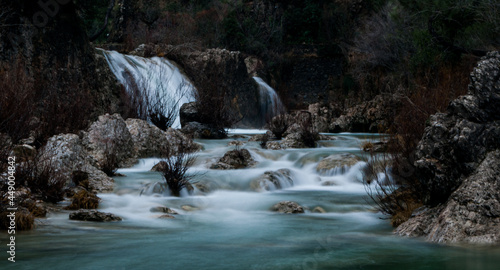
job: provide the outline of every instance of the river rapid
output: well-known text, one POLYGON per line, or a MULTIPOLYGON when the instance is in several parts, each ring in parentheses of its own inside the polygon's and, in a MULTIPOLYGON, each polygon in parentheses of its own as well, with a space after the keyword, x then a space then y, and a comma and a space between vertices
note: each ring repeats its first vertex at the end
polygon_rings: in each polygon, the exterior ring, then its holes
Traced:
MULTIPOLYGON (((97 195, 102 199, 99 211, 112 213, 123 218, 121 222, 104 223, 73 221, 68 219, 69 211, 50 213, 46 219, 40 219, 35 230, 18 234, 16 238, 16 263, 8 263, 6 253, 0 263, 1 269, 230 269, 486 269, 496 269, 500 263, 500 249, 496 247, 446 246, 427 243, 418 239, 410 239, 394 236, 389 221, 375 211, 366 195, 362 180, 361 168, 365 164, 361 161, 343 173, 322 174, 316 171, 316 165, 324 157, 337 153, 351 153, 362 157, 360 147, 363 142, 380 140, 380 135, 366 134, 330 134, 335 140, 319 142, 319 148, 310 149, 262 150, 257 142, 247 142, 251 134, 261 132, 249 130, 233 130, 230 135, 244 135, 224 140, 197 140, 205 149, 197 155, 197 162, 188 172, 194 175, 193 181, 203 183, 212 190, 205 193, 196 188, 193 194, 186 194, 180 198, 155 194, 140 194, 147 184, 162 181, 160 174, 149 170, 160 160, 153 158, 140 160, 135 166, 118 170, 124 176, 115 178, 115 189, 113 193, 97 195), (208 165, 223 156, 225 152, 235 148, 227 144, 233 140, 240 140, 258 163, 254 168, 223 171, 208 169, 208 165), (251 182, 267 171, 283 169, 290 169, 294 184, 283 189, 257 192, 251 188, 251 182), (281 214, 268 210, 279 201, 294 201, 309 209, 303 214, 281 214), (149 211, 158 206, 168 207, 178 212, 174 219, 159 219, 160 214, 149 211), (322 207, 327 213, 312 212, 315 207, 322 207), (326 181, 334 185, 323 186, 326 181)), ((8 234, 2 233, 3 240, 8 234)))

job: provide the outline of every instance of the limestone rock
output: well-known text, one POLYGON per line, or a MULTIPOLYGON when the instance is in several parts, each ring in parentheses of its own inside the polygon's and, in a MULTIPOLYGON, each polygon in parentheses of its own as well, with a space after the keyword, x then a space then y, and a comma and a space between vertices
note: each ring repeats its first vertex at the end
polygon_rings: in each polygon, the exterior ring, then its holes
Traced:
POLYGON ((182 126, 181 132, 184 134, 196 139, 221 139, 226 138, 227 134, 226 134, 220 130, 213 128, 208 125, 197 122, 189 122, 182 126))
POLYGON ((216 163, 211 165, 210 169, 220 169, 224 170, 231 169, 238 169, 251 167, 255 165, 256 163, 247 149, 237 149, 226 152, 224 156, 216 163))
POLYGON ((112 191, 114 180, 98 169, 95 165, 97 162, 92 157, 88 155, 85 148, 82 144, 82 140, 75 134, 60 134, 49 138, 46 145, 41 149, 44 162, 51 166, 64 177, 67 179, 67 184, 70 184, 73 177, 73 172, 78 171, 84 172, 88 174, 89 188, 92 191, 103 192, 112 191))
POLYGON ((314 213, 327 213, 326 210, 325 211, 322 207, 318 206, 316 207, 311 211, 314 213))
POLYGON ((460 242, 481 243, 487 243, 494 244, 500 242, 500 200, 497 193, 500 189, 500 170, 500 150, 496 150, 488 154, 474 173, 464 180, 460 187, 453 192, 446 204, 431 209, 425 208, 415 212, 411 218, 396 229, 397 234, 405 236, 425 236, 427 240, 442 243, 456 243, 460 242))
POLYGON ((160 156, 165 153, 166 148, 170 150, 172 155, 178 154, 180 150, 191 152, 199 150, 201 146, 195 143, 183 133, 175 129, 171 128, 164 131, 146 121, 139 119, 127 119, 126 125, 132 137, 134 144, 134 148, 138 157, 142 157, 160 156))
POLYGON ((79 211, 72 213, 69 215, 69 219, 74 220, 88 221, 101 222, 105 222, 120 221, 123 219, 113 214, 109 213, 100 212, 96 210, 79 210, 79 211))
POLYGON ((290 201, 283 201, 276 204, 271 207, 271 211, 288 214, 292 214, 303 213, 305 212, 303 207, 298 204, 298 203, 290 201))
POLYGON ((136 160, 136 153, 134 147, 134 142, 125 122, 119 114, 111 115, 108 114, 99 116, 98 120, 91 125, 88 132, 84 132, 83 143, 89 153, 97 162, 97 166, 100 167, 102 163, 103 165, 112 155, 119 167, 127 167, 132 165, 136 160))
POLYGON ((282 169, 275 171, 267 171, 261 176, 250 183, 252 189, 258 191, 268 191, 293 186, 293 179, 291 175, 291 171, 288 169, 282 169))
POLYGON ((177 212, 169 208, 161 206, 157 206, 159 207, 152 207, 149 212, 158 213, 156 212, 163 213, 174 215, 178 214, 177 212))
POLYGON ((344 153, 342 154, 334 154, 327 157, 321 160, 317 165, 316 170, 323 175, 332 175, 344 173, 348 169, 356 164, 360 161, 360 158, 352 154, 348 153, 344 153))
POLYGON ((186 103, 182 105, 180 109, 179 114, 181 125, 183 128, 187 123, 194 122, 199 122, 199 120, 198 111, 196 106, 196 102, 189 102, 191 103, 186 103))
POLYGON ((433 115, 416 150, 415 173, 422 183, 426 207, 416 210, 410 219, 397 228, 396 234, 408 236, 423 236, 430 241, 445 243, 467 242, 476 243, 498 243, 500 236, 500 201, 499 197, 500 183, 500 139, 500 52, 491 52, 480 61, 472 73, 468 94, 451 102, 446 113, 440 113, 433 115))
POLYGON ((401 106, 401 102, 399 96, 387 95, 378 95, 371 100, 345 110, 342 115, 334 119, 329 125, 329 132, 373 132, 375 133, 384 132, 389 128, 391 119, 394 119, 396 113, 401 106))
POLYGON ((439 113, 432 116, 430 120, 430 124, 425 130, 423 137, 418 146, 415 154, 416 158, 415 164, 417 176, 426 188, 426 203, 432 205, 445 202, 451 193, 458 188, 464 179, 473 172, 484 158, 488 152, 500 148, 500 115, 498 111, 500 107, 500 79, 498 75, 500 71, 500 53, 494 51, 482 59, 472 73, 468 95, 459 98, 450 103, 447 113, 439 113))

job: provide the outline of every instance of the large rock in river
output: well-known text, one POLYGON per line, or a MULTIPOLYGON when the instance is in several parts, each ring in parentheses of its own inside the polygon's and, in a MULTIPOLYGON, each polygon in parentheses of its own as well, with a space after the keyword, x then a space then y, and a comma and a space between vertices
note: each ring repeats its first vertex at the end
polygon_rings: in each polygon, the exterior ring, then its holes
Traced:
POLYGON ((210 169, 220 169, 224 170, 229 169, 238 169, 250 167, 254 166, 256 163, 247 149, 236 149, 226 152, 225 154, 219 161, 211 165, 210 169))
POLYGON ((86 147, 88 152, 97 162, 99 167, 103 166, 112 155, 119 167, 126 167, 132 165, 136 160, 136 153, 134 147, 134 142, 125 122, 119 114, 111 115, 108 114, 99 116, 98 120, 91 125, 88 132, 84 132, 83 143, 86 147))
POLYGON ((303 213, 305 212, 303 207, 298 204, 298 203, 290 201, 283 201, 276 204, 271 207, 271 211, 280 212, 278 213, 292 214, 303 213))
POLYGON ((448 199, 449 195, 461 185, 464 179, 473 173, 489 152, 500 147, 500 55, 497 51, 482 59, 472 73, 468 94, 452 101, 446 113, 439 113, 432 116, 430 122, 416 151, 416 173, 426 190, 426 203, 432 205, 443 203, 448 199))
POLYGON ((97 163, 87 152, 79 136, 74 134, 61 134, 49 138, 46 144, 41 150, 42 159, 47 166, 51 166, 54 170, 67 180, 67 183, 70 184, 73 177, 73 172, 85 172, 88 178, 90 190, 101 192, 112 191, 114 182, 112 178, 108 177, 105 173, 98 169, 96 165, 97 163))
POLYGON ((172 128, 168 128, 165 132, 154 125, 140 119, 127 119, 125 122, 134 143, 134 149, 138 157, 142 158, 154 156, 160 156, 165 153, 166 148, 170 150, 170 154, 177 154, 181 151, 193 152, 199 150, 201 146, 195 143, 189 138, 181 132, 172 128))
POLYGON ((69 215, 69 219, 74 220, 101 222, 121 221, 122 220, 120 217, 113 215, 115 214, 100 212, 96 210, 79 210, 79 211, 72 213, 69 215))
POLYGON ((351 167, 362 160, 358 157, 349 153, 344 153, 340 154, 334 154, 327 157, 321 160, 317 165, 316 169, 320 174, 325 175, 333 175, 343 173, 351 167))
POLYGON ((426 208, 417 209, 410 219, 397 228, 396 234, 408 236, 424 236, 430 241, 447 243, 462 242, 487 243, 499 243, 500 237, 500 133, 500 53, 492 52, 482 59, 472 73, 468 94, 452 101, 446 113, 439 113, 431 117, 430 124, 426 129, 416 151, 415 172, 424 189, 426 208))
POLYGON ((276 171, 266 171, 263 175, 256 179, 251 182, 250 185, 253 190, 259 191, 268 191, 276 189, 281 189, 287 187, 293 186, 293 179, 291 175, 291 171, 288 169, 280 169, 276 171))

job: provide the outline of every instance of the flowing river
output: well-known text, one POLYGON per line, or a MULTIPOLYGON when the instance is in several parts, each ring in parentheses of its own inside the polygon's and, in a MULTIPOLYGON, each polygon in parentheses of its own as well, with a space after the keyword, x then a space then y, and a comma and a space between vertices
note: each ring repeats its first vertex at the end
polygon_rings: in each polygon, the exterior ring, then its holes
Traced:
MULTIPOLYGON (((60 269, 271 269, 496 269, 500 263, 500 247, 451 247, 427 243, 417 239, 410 239, 394 236, 388 220, 374 211, 367 198, 361 179, 362 161, 342 174, 320 175, 315 168, 320 159, 334 153, 351 153, 361 156, 360 145, 367 140, 377 140, 379 136, 368 134, 335 134, 336 140, 319 142, 320 148, 309 149, 261 150, 257 142, 247 142, 249 136, 237 139, 245 142, 242 148, 248 149, 258 164, 254 168, 225 171, 211 170, 206 166, 234 147, 227 144, 234 139, 220 140, 198 140, 205 148, 198 155, 196 165, 188 172, 195 174, 193 181, 203 182, 213 190, 207 193, 196 190, 194 194, 178 198, 166 196, 140 194, 146 184, 162 181, 159 173, 149 171, 158 159, 143 159, 135 167, 118 170, 126 176, 116 178, 116 188, 112 194, 99 194, 101 201, 99 211, 110 212, 123 218, 121 222, 104 223, 73 221, 68 219, 69 211, 54 213, 41 220, 34 231, 19 233, 16 238, 16 263, 9 263, 5 251, 0 265, 2 269, 60 269), (268 171, 274 171, 283 168, 291 169, 294 185, 280 190, 257 192, 251 189, 251 181, 268 171), (280 214, 269 210, 272 205, 284 200, 294 201, 309 209, 303 214, 280 214), (167 206, 180 214, 173 219, 159 219, 160 214, 151 212, 151 207, 167 206), (311 210, 319 206, 327 213, 316 213, 311 210), (335 185, 322 186, 329 181, 335 185), (192 209, 182 208, 188 204, 192 209)), ((251 133, 241 129, 235 133, 251 133)), ((2 232, 2 240, 8 235, 2 232)))

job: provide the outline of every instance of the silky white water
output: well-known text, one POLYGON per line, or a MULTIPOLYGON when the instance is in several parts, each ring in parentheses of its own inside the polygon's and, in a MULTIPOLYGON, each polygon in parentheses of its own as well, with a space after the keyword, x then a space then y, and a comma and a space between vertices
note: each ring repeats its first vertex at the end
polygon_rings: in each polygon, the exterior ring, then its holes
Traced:
POLYGON ((264 121, 273 117, 283 112, 285 108, 280 98, 274 89, 267 84, 262 78, 258 77, 253 77, 259 87, 260 105, 261 106, 260 111, 264 121))
MULTIPOLYGON (((99 194, 101 201, 99 211, 109 212, 124 218, 121 222, 105 223, 72 221, 68 220, 69 211, 52 213, 45 219, 41 219, 34 231, 21 233, 16 236, 18 255, 14 269, 245 269, 496 269, 500 261, 500 249, 493 247, 446 247, 393 236, 390 224, 368 203, 361 179, 362 161, 342 174, 324 176, 318 173, 315 167, 322 158, 335 153, 351 153, 361 156, 360 145, 367 140, 377 140, 378 135, 362 134, 330 134, 337 136, 336 140, 319 142, 320 147, 313 149, 263 150, 256 142, 247 142, 248 138, 239 138, 258 163, 254 168, 224 171, 208 170, 208 165, 233 147, 226 146, 233 139, 219 140, 198 140, 204 147, 190 173, 196 174, 193 180, 211 189, 210 193, 195 189, 194 194, 178 198, 156 194, 140 196, 140 192, 148 184, 163 180, 159 174, 149 170, 159 159, 144 159, 131 168, 119 169, 125 177, 115 177, 115 189, 113 193, 99 194), (250 183, 266 171, 274 171, 282 168, 291 169, 294 185, 282 190, 255 192, 250 183), (272 205, 285 200, 294 201, 307 208, 306 213, 291 215, 276 213, 269 210, 272 205), (159 219, 160 214, 149 211, 157 206, 168 207, 178 212, 174 219, 159 219), (313 208, 320 206, 327 213, 313 213, 313 208), (333 186, 322 186, 325 181, 334 182, 333 186), (192 211, 183 210, 187 204, 196 210, 192 211)), ((0 264, 1 269, 8 269, 7 259, 6 254, 0 264)), ((239 134, 259 132, 239 130, 239 134)))
MULTIPOLYGON (((121 54, 115 51, 109 51, 101 50, 106 58, 110 68, 120 83, 124 85, 129 93, 133 95, 133 91, 138 87, 139 88, 143 98, 147 99, 150 104, 160 102, 169 106, 176 106, 175 110, 179 110, 182 104, 194 101, 194 88, 187 78, 182 74, 178 68, 165 58, 159 57, 146 58, 137 56, 121 54)), ((171 127, 180 128, 180 119, 178 115, 171 127)))

